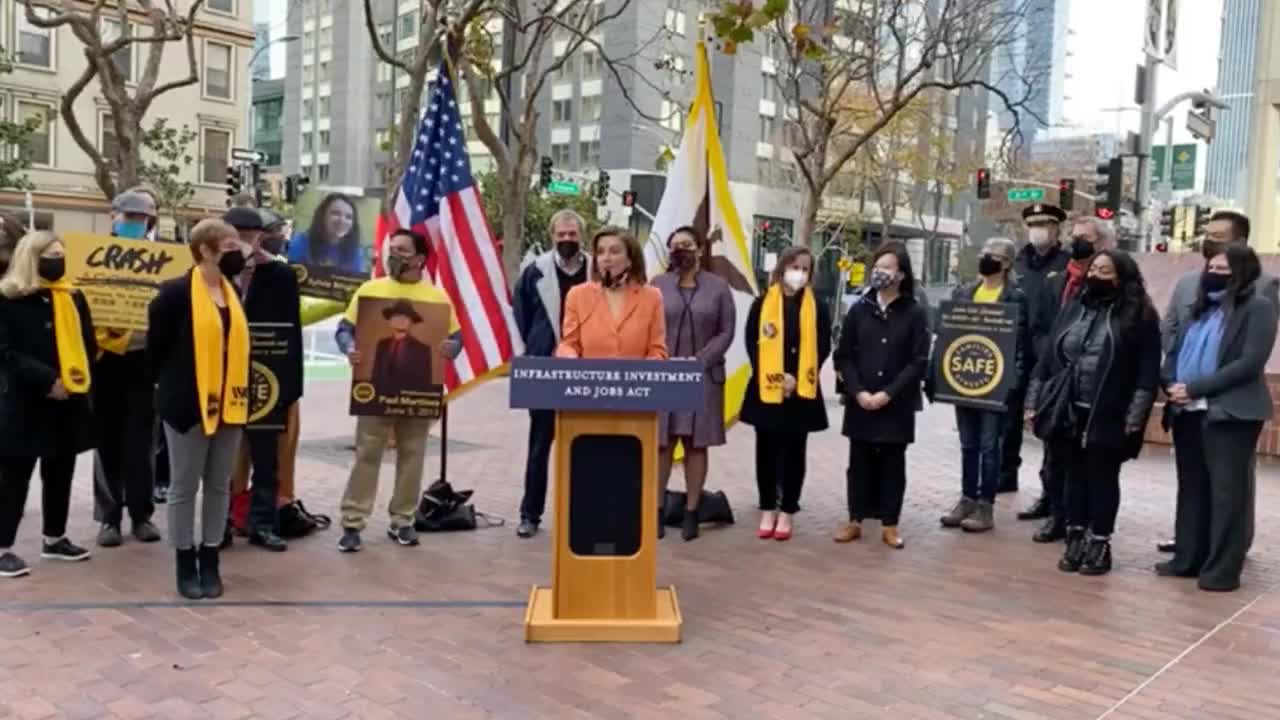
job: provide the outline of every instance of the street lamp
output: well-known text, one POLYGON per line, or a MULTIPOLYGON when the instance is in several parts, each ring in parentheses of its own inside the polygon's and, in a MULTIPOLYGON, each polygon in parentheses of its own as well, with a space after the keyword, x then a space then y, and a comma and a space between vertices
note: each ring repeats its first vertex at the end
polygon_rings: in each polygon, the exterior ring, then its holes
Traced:
POLYGON ((250 148, 256 148, 256 128, 254 122, 253 81, 257 78, 253 77, 252 69, 255 62, 261 54, 275 44, 297 41, 302 37, 296 34, 286 34, 270 40, 259 47, 252 53, 245 67, 251 71, 245 74, 250 78, 247 114, 247 122, 250 148))
POLYGON ((257 48, 248 61, 246 67, 252 68, 253 64, 262 53, 272 46, 278 43, 290 42, 300 40, 301 36, 294 34, 287 34, 270 40, 266 43, 257 48))

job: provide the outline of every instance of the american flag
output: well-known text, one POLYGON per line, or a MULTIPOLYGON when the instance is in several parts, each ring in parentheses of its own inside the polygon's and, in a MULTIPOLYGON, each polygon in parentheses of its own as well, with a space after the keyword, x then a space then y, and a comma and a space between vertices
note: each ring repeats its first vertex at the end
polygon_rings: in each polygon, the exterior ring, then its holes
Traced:
POLYGON ((445 384, 450 393, 497 370, 524 350, 512 312, 511 300, 499 251, 486 218, 471 170, 454 88, 446 67, 442 65, 429 95, 429 103, 421 121, 403 181, 395 197, 393 212, 377 233, 377 272, 381 274, 382 245, 391 232, 405 226, 428 235, 433 249, 427 269, 435 284, 446 292, 453 303, 462 329, 462 353, 447 365, 445 384))

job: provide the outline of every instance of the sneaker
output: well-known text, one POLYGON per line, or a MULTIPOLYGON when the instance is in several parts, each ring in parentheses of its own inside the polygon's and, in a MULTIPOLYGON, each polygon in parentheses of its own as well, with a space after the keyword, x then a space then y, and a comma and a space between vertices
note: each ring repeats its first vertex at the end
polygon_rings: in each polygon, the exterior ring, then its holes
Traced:
POLYGON ((973 513, 971 514, 960 523, 961 528, 967 532, 984 532, 994 528, 993 508, 992 502, 979 501, 973 513))
POLYGON ((26 563, 18 556, 11 552, 5 552, 0 557, 0 577, 11 578, 21 577, 29 574, 29 569, 26 563))
POLYGON ((359 552, 362 548, 362 540, 359 531, 353 528, 344 528, 343 533, 338 543, 338 547, 341 552, 348 553, 359 552))
POLYGON ((950 528, 957 528, 961 526, 962 522, 970 516, 976 509, 978 504, 977 501, 966 497, 962 497, 949 513, 941 517, 940 522, 943 527, 950 528))
POLYGON ((97 545, 101 547, 116 547, 121 545, 123 541, 120 526, 107 523, 103 523, 101 526, 96 538, 97 545))
POLYGON ((418 534, 415 528, 411 525, 406 525, 398 528, 388 528, 388 537, 403 546, 415 546, 419 544, 418 534))
POLYGON ((148 521, 144 521, 134 523, 132 529, 133 536, 139 541, 145 543, 151 543, 161 540, 161 535, 155 525, 148 521))
POLYGON ((539 527, 539 522, 526 519, 522 519, 516 530, 517 536, 521 538, 530 538, 537 534, 539 527))
POLYGON ((75 562, 87 560, 91 555, 89 551, 72 543, 64 537, 53 543, 43 543, 41 558, 75 562))

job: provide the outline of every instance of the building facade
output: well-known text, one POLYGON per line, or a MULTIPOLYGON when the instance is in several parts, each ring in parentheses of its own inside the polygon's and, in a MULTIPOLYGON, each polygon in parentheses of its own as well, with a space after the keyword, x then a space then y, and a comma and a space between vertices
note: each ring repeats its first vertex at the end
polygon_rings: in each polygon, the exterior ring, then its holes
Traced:
POLYGON ((1267 0, 1223 0, 1223 9, 1217 81, 1217 94, 1228 107, 1217 114, 1217 126, 1213 142, 1208 145, 1205 194, 1236 206, 1244 202, 1248 150, 1259 17, 1259 3, 1267 0))
POLYGON ((1028 143, 1062 122, 1066 83, 1066 68, 1069 9, 1067 0, 1007 0, 1006 11, 1023 13, 1018 30, 1013 33, 1013 41, 998 51, 993 68, 993 82, 1004 93, 1012 99, 1025 98, 1026 111, 1014 113, 1002 107, 996 109, 1000 118, 1000 126, 1005 129, 1011 128, 1015 122, 1028 143))
POLYGON ((252 91, 252 147, 263 155, 261 166, 268 172, 278 173, 282 166, 284 134, 284 79, 254 80, 252 91))
MULTIPOLYGON (((0 111, 12 121, 37 120, 38 125, 27 150, 31 155, 31 204, 38 227, 107 233, 109 203, 94 180, 94 164, 74 139, 59 109, 62 95, 83 72, 86 61, 81 47, 69 28, 41 29, 27 22, 21 5, 13 0, 0 0, 0 46, 13 49, 13 71, 0 76, 0 111)), ((187 127, 196 133, 195 162, 188 172, 197 189, 189 210, 196 215, 224 210, 226 170, 232 148, 249 140, 245 121, 249 104, 245 74, 254 39, 251 0, 207 0, 196 19, 194 32, 199 82, 158 95, 142 125, 146 130, 156 118, 165 117, 171 127, 187 127)), ((114 144, 110 110, 95 80, 80 94, 74 106, 74 119, 100 152, 114 144)), ((180 81, 188 72, 185 43, 167 43, 157 82, 180 81)), ((142 72, 149 45, 135 44, 116 61, 126 76, 136 82, 142 72)), ((0 189, 0 207, 27 218, 27 201, 23 193, 0 189)), ((114 26, 106 32, 122 32, 115 20, 107 21, 114 26)))

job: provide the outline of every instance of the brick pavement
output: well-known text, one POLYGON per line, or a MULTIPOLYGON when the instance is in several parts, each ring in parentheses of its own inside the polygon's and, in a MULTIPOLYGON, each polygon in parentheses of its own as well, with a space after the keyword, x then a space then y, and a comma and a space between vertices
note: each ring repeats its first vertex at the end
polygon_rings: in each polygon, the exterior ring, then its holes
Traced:
MULTIPOLYGON (((1280 700, 1270 689, 1280 667, 1280 595, 1265 593, 1280 580, 1276 552, 1280 469, 1260 468, 1258 536, 1241 592, 1224 596, 1197 592, 1191 582, 1154 578, 1152 544, 1171 524, 1174 482, 1168 448, 1156 449, 1126 467, 1114 573, 1102 579, 1065 575, 1054 569, 1058 550, 1029 543, 1030 526, 1011 517, 1035 492, 1034 472, 1024 469, 1024 493, 1001 497, 996 531, 980 537, 941 530, 936 521, 958 491, 958 448, 948 408, 940 405, 922 414, 919 442, 909 450, 909 487, 902 529, 909 545, 898 553, 873 540, 837 547, 828 536, 842 518, 845 444, 834 429, 811 439, 808 482, 794 540, 786 544, 756 540, 751 430, 734 428, 728 447, 714 452, 711 486, 727 490, 741 522, 685 544, 673 532, 660 546, 659 581, 678 585, 686 623, 681 646, 524 645, 522 638, 523 603, 530 584, 548 582, 549 538, 517 541, 510 527, 426 539, 420 548, 400 548, 385 541, 380 517, 371 524, 365 553, 337 554, 335 530, 296 543, 282 556, 239 545, 223 558, 228 591, 222 603, 185 605, 176 601, 169 548, 128 543, 77 566, 38 561, 39 494, 35 492, 18 543, 34 569, 28 578, 0 583, 0 718, 652 718, 921 718, 1064 719, 1109 718, 1280 718, 1280 700)), ((479 509, 512 518, 519 499, 526 421, 505 408, 504 384, 492 382, 456 402, 451 429, 450 480, 476 490, 479 509)), ((309 385, 299 486, 312 510, 334 513, 345 479, 351 426, 340 381, 309 385)), ((80 458, 71 536, 87 543, 92 537, 88 456, 80 458)), ((1024 453, 1029 468, 1039 467, 1038 447, 1031 441, 1024 453)))

